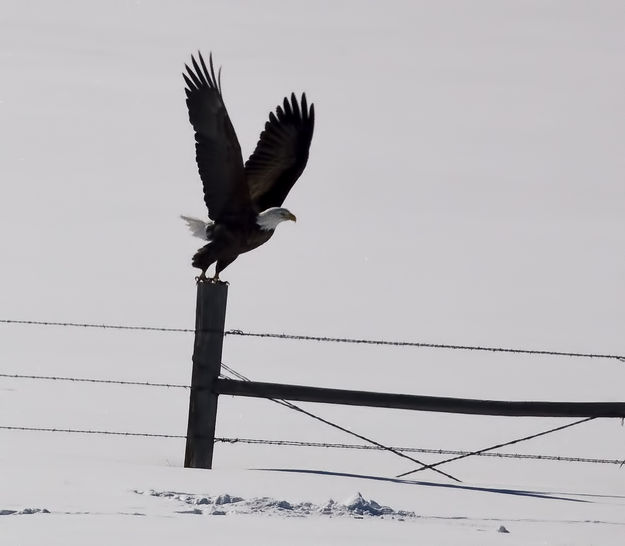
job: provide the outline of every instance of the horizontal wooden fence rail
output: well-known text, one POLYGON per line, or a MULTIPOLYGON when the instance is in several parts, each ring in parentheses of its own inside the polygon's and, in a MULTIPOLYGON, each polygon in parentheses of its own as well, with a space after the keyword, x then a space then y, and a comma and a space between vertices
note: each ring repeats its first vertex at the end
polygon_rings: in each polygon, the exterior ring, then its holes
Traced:
POLYGON ((349 390, 313 387, 307 386, 224 379, 217 379, 213 385, 213 391, 217 394, 282 399, 287 400, 413 410, 498 416, 547 417, 625 417, 625 402, 559 402, 537 401, 508 401, 465 399, 349 390))

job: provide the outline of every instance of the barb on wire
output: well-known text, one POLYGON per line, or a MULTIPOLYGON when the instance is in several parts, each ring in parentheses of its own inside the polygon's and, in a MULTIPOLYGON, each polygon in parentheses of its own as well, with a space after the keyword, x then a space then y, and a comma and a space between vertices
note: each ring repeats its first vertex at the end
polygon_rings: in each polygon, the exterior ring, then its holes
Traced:
POLYGON ((0 373, 0 377, 8 378, 45 380, 94 383, 105 384, 130 385, 137 386, 176 388, 190 389, 190 386, 180 384, 158 383, 135 381, 113 380, 59 376, 26 375, 22 374, 12 374, 0 373))
MULTIPOLYGON (((614 359, 625 362, 625 355, 602 353, 592 353, 545 350, 472 345, 450 344, 372 339, 322 336, 287 334, 283 333, 257 332, 244 331, 239 329, 225 330, 224 335, 291 340, 388 346, 473 351, 552 356, 564 356, 568 357, 614 359)), ((0 319, 1 324, 11 324, 88 328, 164 332, 193 333, 197 331, 192 328, 180 328, 89 323, 41 321, 31 320, 0 319)))
MULTIPOLYGON (((391 447, 386 446, 378 442, 339 425, 333 422, 329 421, 302 408, 292 403, 285 400, 270 398, 267 399, 293 410, 297 411, 323 423, 375 446, 382 450, 388 451, 398 456, 412 461, 420 465, 424 465, 424 463, 413 457, 411 457, 391 447)), ((236 377, 244 381, 250 381, 250 379, 241 374, 227 365, 222 363, 222 368, 236 377)), ((459 479, 450 474, 435 468, 431 470, 457 482, 462 483, 459 479)))
POLYGON ((420 468, 405 472, 396 476, 397 478, 406 476, 423 470, 430 469, 455 461, 468 457, 481 454, 490 451, 522 442, 569 428, 595 419, 598 417, 594 416, 578 420, 568 424, 553 428, 531 435, 527 436, 503 443, 467 453, 448 459, 429 465, 424 465, 420 468))

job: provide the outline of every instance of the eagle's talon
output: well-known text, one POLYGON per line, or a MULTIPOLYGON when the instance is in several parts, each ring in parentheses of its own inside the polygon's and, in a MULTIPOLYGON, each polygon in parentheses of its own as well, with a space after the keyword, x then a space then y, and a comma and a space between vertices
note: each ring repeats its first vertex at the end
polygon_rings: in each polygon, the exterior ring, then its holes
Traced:
POLYGON ((226 282, 221 280, 217 274, 212 277, 207 277, 204 270, 200 275, 196 276, 195 279, 196 283, 198 284, 202 282, 207 282, 213 284, 229 284, 226 282))

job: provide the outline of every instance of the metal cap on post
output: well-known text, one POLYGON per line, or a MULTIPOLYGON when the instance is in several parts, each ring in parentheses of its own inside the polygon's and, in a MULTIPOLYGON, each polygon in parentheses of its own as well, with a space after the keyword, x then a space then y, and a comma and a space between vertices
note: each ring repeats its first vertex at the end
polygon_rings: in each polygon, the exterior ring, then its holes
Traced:
POLYGON ((220 376, 228 285, 224 283, 199 282, 197 286, 197 295, 196 318, 193 363, 186 447, 184 466, 188 468, 212 468, 212 463, 218 395, 214 390, 214 382, 220 376))

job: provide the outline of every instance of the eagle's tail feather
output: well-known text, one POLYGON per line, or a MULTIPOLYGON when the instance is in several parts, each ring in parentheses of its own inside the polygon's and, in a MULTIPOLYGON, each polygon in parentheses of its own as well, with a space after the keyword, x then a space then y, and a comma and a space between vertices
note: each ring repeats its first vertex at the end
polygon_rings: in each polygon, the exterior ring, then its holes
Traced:
POLYGON ((210 239, 210 235, 212 235, 213 222, 206 222, 198 218, 188 216, 184 215, 180 215, 180 219, 184 220, 187 225, 193 236, 197 237, 206 241, 210 239))

